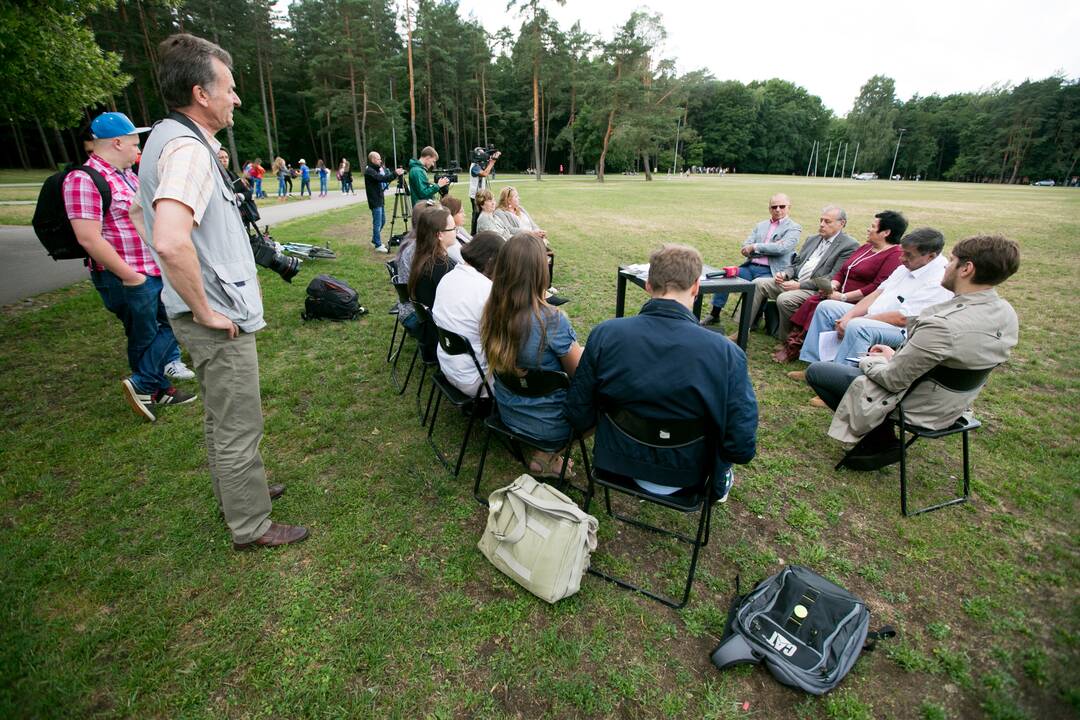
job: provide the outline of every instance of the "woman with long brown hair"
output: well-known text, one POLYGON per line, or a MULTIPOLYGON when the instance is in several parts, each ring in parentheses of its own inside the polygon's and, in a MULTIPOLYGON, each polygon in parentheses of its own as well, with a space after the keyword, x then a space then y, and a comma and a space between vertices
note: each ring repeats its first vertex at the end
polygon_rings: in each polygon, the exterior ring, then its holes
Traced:
MULTIPOLYGON (((453 268, 456 262, 447 255, 447 248, 456 243, 456 226, 450 212, 445 208, 437 206, 420 213, 416 227, 416 240, 408 282, 409 295, 412 299, 425 305, 430 309, 434 304, 437 285, 453 268)), ((421 330, 421 345, 424 359, 432 363, 436 359, 437 333, 434 327, 424 326, 421 330)))
MULTIPOLYGON (((572 376, 576 370, 582 351, 568 317, 545 300, 545 292, 549 284, 547 255, 543 240, 531 233, 520 232, 509 239, 500 251, 495 264, 492 290, 481 321, 481 339, 490 369, 498 374, 520 373, 528 369, 561 370, 572 376)), ((562 450, 571 439, 571 429, 563 414, 564 390, 539 398, 526 398, 510 392, 496 377, 493 386, 500 418, 506 426, 517 433, 536 440, 537 448, 530 457, 530 471, 540 477, 557 477, 561 469, 562 450)))

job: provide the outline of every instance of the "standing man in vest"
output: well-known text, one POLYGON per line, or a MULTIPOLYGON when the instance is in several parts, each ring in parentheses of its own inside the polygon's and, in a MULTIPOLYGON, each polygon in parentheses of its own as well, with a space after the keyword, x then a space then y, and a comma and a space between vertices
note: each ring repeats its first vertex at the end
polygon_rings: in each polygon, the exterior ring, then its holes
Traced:
POLYGON ((501 155, 501 151, 496 151, 488 155, 485 148, 478 147, 473 150, 472 162, 470 166, 469 193, 472 208, 471 229, 471 234, 475 235, 477 231, 477 220, 481 210, 476 201, 477 192, 488 189, 488 180, 496 161, 501 155))
POLYGON ((373 228, 372 241, 375 251, 382 253, 388 253, 388 248, 381 242, 381 230, 385 223, 385 197, 384 185, 388 184, 394 179, 403 175, 404 171, 401 167, 391 171, 383 165, 381 155, 377 152, 373 151, 368 154, 368 163, 363 171, 364 177, 366 198, 371 212, 373 228))
POLYGON ((66 211, 77 240, 88 254, 91 279, 106 308, 122 321, 127 339, 127 353, 131 376, 121 381, 125 398, 139 416, 154 422, 159 407, 168 404, 186 404, 195 400, 196 396, 173 387, 168 376, 189 379, 195 376, 180 360, 180 351, 160 298, 162 286, 161 272, 139 235, 129 215, 129 209, 138 189, 138 178, 130 169, 139 156, 139 134, 151 128, 136 128, 127 116, 121 113, 103 113, 91 122, 92 151, 84 167, 89 170, 69 172, 63 183, 63 195, 66 211), (93 170, 106 180, 111 198, 106 212, 102 196, 89 174, 93 170))
POLYGON ((231 55, 209 41, 186 34, 176 34, 159 44, 159 83, 168 107, 177 115, 158 122, 148 138, 140 167, 140 204, 146 217, 147 241, 164 271, 165 285, 162 297, 177 337, 190 352, 203 395, 207 454, 215 494, 237 551, 298 542, 308 537, 308 528, 271 522, 271 500, 284 492, 284 486, 268 486, 259 448, 263 427, 255 332, 265 326, 256 266, 235 198, 215 154, 220 147, 213 135, 233 124, 233 110, 241 104, 234 87, 231 55))

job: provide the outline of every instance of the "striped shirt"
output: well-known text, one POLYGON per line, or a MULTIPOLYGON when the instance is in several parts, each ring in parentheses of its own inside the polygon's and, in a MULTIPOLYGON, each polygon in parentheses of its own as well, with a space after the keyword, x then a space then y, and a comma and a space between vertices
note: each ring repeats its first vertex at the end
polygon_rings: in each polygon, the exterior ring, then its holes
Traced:
MULTIPOLYGON (((152 257, 150 251, 138 234, 129 216, 129 210, 137 193, 138 177, 130 169, 120 170, 112 166, 96 154, 91 154, 85 164, 101 173, 108 183, 112 197, 107 215, 102 218, 102 199, 92 179, 84 172, 75 171, 68 174, 64 180, 62 191, 67 215, 70 220, 91 220, 101 222, 101 234, 104 240, 114 247, 120 258, 137 272, 147 276, 157 277, 162 274, 152 257)), ((101 264, 91 259, 89 268, 93 271, 106 270, 101 264)))
POLYGON ((213 159, 205 146, 198 140, 192 137, 182 137, 174 139, 166 144, 157 162, 159 184, 154 195, 154 203, 162 199, 176 200, 191 209, 195 224, 199 225, 209 204, 211 193, 218 188, 214 175, 217 171, 216 153, 222 147, 215 139, 203 132, 214 151, 213 159))

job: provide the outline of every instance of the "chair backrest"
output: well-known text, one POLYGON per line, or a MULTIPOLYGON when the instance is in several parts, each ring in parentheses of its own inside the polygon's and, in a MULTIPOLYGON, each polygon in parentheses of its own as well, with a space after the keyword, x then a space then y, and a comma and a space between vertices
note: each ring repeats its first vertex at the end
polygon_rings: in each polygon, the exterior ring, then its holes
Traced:
POLYGON ((430 308, 424 304, 416 300, 411 300, 414 309, 422 325, 431 324, 434 328, 435 324, 432 317, 430 308))
POLYGON ((565 372, 539 369, 529 369, 522 376, 515 372, 507 373, 496 373, 496 377, 505 388, 514 394, 526 397, 534 398, 549 395, 556 391, 568 389, 570 385, 570 378, 565 372))
POLYGON ((390 278, 391 283, 396 283, 398 274, 398 269, 397 262, 396 258, 388 260, 385 264, 390 278))
POLYGON ((407 283, 402 283, 394 282, 394 287, 397 293, 399 303, 406 304, 411 302, 407 283))
POLYGON ((964 369, 950 368, 939 364, 915 380, 905 394, 904 399, 919 385, 926 381, 933 381, 951 391, 961 393, 977 390, 985 384, 989 376, 997 366, 980 369, 964 369))
POLYGON ((485 373, 477 357, 470 341, 461 335, 443 328, 435 323, 439 344, 445 354, 452 356, 467 354, 473 362, 474 369, 481 380, 482 390, 489 398, 491 394, 485 373))
POLYGON ((603 415, 619 430, 639 444, 660 448, 677 448, 705 441, 707 436, 707 425, 702 419, 684 420, 645 418, 622 407, 616 407, 602 411, 603 415))

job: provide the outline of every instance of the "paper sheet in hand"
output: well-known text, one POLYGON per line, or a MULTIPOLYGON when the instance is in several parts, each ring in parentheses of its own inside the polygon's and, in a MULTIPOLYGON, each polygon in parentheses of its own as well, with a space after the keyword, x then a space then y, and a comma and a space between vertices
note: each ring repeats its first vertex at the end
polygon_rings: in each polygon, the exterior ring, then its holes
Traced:
POLYGON ((833 361, 836 356, 840 342, 837 331, 821 332, 818 341, 818 353, 821 361, 833 361))

